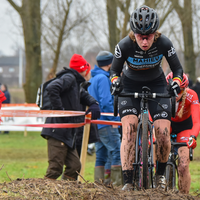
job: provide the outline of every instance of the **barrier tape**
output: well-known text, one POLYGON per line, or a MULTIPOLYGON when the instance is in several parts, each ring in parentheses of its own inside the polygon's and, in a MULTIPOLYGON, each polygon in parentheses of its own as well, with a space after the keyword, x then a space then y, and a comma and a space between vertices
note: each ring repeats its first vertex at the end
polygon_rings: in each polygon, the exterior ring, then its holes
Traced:
MULTIPOLYGON (((83 111, 71 111, 53 110, 10 110, 2 109, 4 110, 0 110, 0 116, 3 117, 60 117, 77 116, 81 116, 85 115, 85 112, 83 111)), ((113 116, 113 113, 101 113, 101 115, 106 116, 113 116)))
POLYGON ((29 103, 26 103, 22 104, 2 104, 2 107, 35 107, 40 108, 36 105, 38 104, 31 103, 27 104, 29 103))
MULTIPOLYGON (((3 117, 64 117, 81 116, 85 115, 85 111, 73 111, 53 110, 39 110, 39 108, 36 104, 2 104, 3 109, 1 110, 0 111, 0 116, 3 117), (38 110, 6 110, 6 107, 34 107, 38 108, 38 110)), ((83 126, 87 123, 101 124, 106 125, 116 125, 121 126, 121 122, 117 121, 96 120, 91 120, 87 118, 87 115, 85 118, 85 122, 81 123, 79 123, 55 124, 9 124, 9 126, 17 126, 34 127, 53 128, 77 128, 83 126)), ((108 116, 113 116, 113 113, 101 113, 101 115, 108 116)), ((1 126, 8 126, 8 124, 3 124, 2 122, 1 126)))
MULTIPOLYGON (((104 125, 116 125, 121 126, 122 124, 121 122, 113 121, 97 120, 86 120, 85 122, 81 123, 66 123, 68 124, 59 123, 55 124, 57 123, 49 124, 51 123, 47 124, 9 124, 9 126, 17 126, 34 127, 51 128, 77 128, 83 126, 87 123, 101 124, 104 125)), ((4 124, 1 124, 1 126, 4 126, 4 124)))
POLYGON ((81 111, 70 111, 52 110, 0 110, 0 116, 3 117, 61 117, 80 116, 85 115, 85 112, 81 111))

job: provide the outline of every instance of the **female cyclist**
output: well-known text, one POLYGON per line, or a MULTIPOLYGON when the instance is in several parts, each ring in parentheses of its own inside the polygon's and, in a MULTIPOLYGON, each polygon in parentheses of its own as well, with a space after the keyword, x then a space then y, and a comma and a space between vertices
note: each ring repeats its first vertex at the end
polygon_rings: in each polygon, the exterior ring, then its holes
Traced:
MULTIPOLYGON (((142 6, 134 11, 131 16, 130 21, 131 32, 116 45, 115 54, 111 68, 111 93, 115 95, 121 92, 123 87, 124 92, 141 92, 143 86, 148 86, 152 92, 162 93, 167 92, 166 86, 167 86, 165 76, 161 67, 161 62, 164 55, 174 75, 172 83, 169 90, 172 94, 177 95, 180 91, 179 85, 181 85, 183 70, 171 41, 157 30, 159 26, 159 19, 157 14, 154 9, 146 6, 142 6), (126 67, 122 68, 126 61, 126 67), (123 68, 122 78, 120 77, 123 68)), ((122 123, 122 127, 123 133, 121 147, 121 155, 122 169, 125 186, 121 190, 132 190, 133 186, 132 182, 133 178, 133 165, 135 157, 135 143, 138 121, 138 116, 140 113, 140 99, 135 99, 128 97, 121 97, 119 100, 119 111, 122 123)), ((156 160, 157 158, 156 183, 157 186, 165 187, 166 182, 165 180, 164 173, 171 146, 170 139, 171 110, 170 99, 158 98, 157 101, 159 101, 166 110, 161 109, 158 104, 152 101, 149 102, 149 110, 154 122, 155 132, 157 143, 156 160)))
MULTIPOLYGON (((199 133, 200 124, 199 109, 199 102, 198 97, 195 91, 191 89, 187 88, 189 83, 188 79, 186 75, 187 74, 183 74, 183 78, 182 82, 180 86, 181 93, 178 94, 178 97, 176 97, 177 107, 175 118, 171 118, 171 133, 176 134, 177 136, 177 142, 187 142, 188 147, 180 147, 178 150, 179 159, 178 160, 178 175, 179 173, 178 184, 179 190, 183 193, 189 193, 191 181, 191 178, 189 168, 190 159, 189 158, 189 148, 193 147, 193 149, 197 146, 196 139, 199 133)), ((173 73, 172 72, 168 74, 166 78, 167 83, 169 79, 173 77, 173 73)))

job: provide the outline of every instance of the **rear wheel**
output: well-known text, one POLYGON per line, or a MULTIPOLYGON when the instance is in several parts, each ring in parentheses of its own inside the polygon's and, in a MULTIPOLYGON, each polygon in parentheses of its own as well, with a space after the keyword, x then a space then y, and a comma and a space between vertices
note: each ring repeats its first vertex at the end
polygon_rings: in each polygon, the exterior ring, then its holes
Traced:
POLYGON ((168 164, 166 167, 166 172, 165 172, 167 187, 169 189, 173 189, 176 185, 176 174, 174 170, 172 165, 168 164))
POLYGON ((148 189, 149 187, 149 175, 148 158, 149 149, 148 140, 148 113, 144 113, 142 117, 142 145, 141 143, 142 147, 142 177, 143 175, 142 180, 142 185, 144 189, 148 189))

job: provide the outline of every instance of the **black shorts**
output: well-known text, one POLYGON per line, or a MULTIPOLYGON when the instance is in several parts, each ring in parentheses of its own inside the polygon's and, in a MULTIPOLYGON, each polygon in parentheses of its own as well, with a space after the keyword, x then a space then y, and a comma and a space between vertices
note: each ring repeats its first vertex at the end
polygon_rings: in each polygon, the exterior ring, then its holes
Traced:
POLYGON ((171 123, 172 133, 177 134, 185 130, 189 130, 192 129, 193 125, 192 118, 191 116, 185 120, 181 122, 175 122, 171 121, 171 123))
MULTIPOLYGON (((152 94, 153 92, 158 93, 167 93, 166 85, 167 86, 166 80, 164 74, 161 74, 159 77, 149 82, 144 80, 140 81, 135 81, 125 76, 123 78, 123 85, 124 87, 123 92, 127 93, 131 93, 136 92, 141 93, 142 91, 142 87, 145 86, 150 87, 152 94)), ((171 102, 169 98, 155 98, 157 99, 153 99, 153 101, 150 100, 148 101, 149 105, 149 111, 153 120, 154 121, 160 119, 166 119, 171 120, 171 102), (164 110, 159 106, 157 102, 161 104, 164 109, 164 110)), ((121 118, 127 115, 133 115, 131 114, 138 116, 140 113, 140 98, 124 97, 119 97, 119 113, 121 118)))

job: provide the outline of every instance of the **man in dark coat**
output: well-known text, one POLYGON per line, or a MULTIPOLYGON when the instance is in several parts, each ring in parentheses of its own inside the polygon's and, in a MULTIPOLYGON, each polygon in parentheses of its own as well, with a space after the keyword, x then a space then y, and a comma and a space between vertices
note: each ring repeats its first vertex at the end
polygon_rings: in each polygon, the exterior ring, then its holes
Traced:
MULTIPOLYGON (((85 81, 85 77, 87 73, 87 70, 90 70, 90 67, 86 60, 80 55, 74 54, 70 61, 70 69, 65 68, 66 72, 65 74, 51 82, 47 87, 48 94, 52 105, 52 110, 68 110, 81 111, 81 104, 89 106, 89 110, 85 113, 92 112, 92 119, 96 119, 100 117, 100 109, 97 101, 85 90, 80 88, 85 81)), ((80 162, 79 157, 75 148, 76 132, 76 128, 42 128, 41 136, 47 139, 48 147, 48 159, 49 165, 46 173, 45 178, 56 179, 62 174, 62 179, 77 180, 77 175, 76 171, 80 172, 81 166, 80 162), (63 173, 63 168, 64 164, 66 166, 63 173)), ((79 122, 78 117, 48 117, 45 123, 75 123, 79 122)), ((60 71, 57 75, 59 75, 60 71)))
POLYGON ((196 82, 191 88, 193 90, 197 93, 199 99, 200 101, 200 77, 197 77, 196 82))

